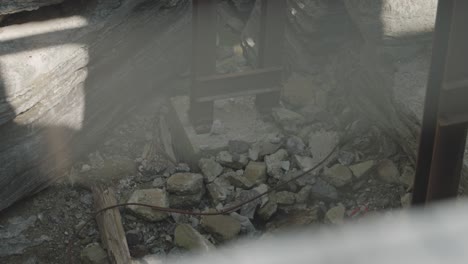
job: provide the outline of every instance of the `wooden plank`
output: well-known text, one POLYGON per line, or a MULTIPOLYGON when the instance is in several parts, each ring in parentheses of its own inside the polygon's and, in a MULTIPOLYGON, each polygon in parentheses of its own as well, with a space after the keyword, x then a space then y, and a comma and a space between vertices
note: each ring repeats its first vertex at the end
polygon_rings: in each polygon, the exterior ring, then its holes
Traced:
MULTIPOLYGON (((96 219, 101 236, 103 245, 107 252, 110 263, 115 264, 128 264, 132 262, 126 239, 125 232, 122 225, 120 212, 119 212, 118 208, 114 208, 101 213, 96 216, 96 219)), ((98 211, 103 208, 117 204, 114 192, 111 188, 106 188, 101 185, 98 184, 91 186, 94 199, 95 208, 98 211)))

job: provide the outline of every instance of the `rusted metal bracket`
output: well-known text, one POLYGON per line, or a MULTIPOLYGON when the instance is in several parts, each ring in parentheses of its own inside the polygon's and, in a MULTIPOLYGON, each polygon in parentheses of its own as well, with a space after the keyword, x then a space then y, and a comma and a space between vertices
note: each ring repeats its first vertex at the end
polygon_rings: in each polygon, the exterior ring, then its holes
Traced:
POLYGON ((209 132, 213 119, 213 102, 216 100, 248 95, 256 95, 256 104, 259 109, 268 109, 278 104, 280 97, 280 88, 282 80, 282 58, 284 38, 284 28, 286 13, 286 0, 261 0, 260 38, 259 49, 259 69, 241 73, 217 75, 215 70, 216 60, 216 27, 217 21, 215 0, 193 0, 192 31, 193 48, 192 53, 192 70, 189 115, 193 126, 198 133, 204 133, 209 132))
POLYGON ((439 1, 435 28, 432 59, 426 94, 422 127, 412 201, 413 205, 420 205, 430 201, 452 198, 456 196, 460 179, 467 133, 468 113, 468 34, 466 27, 468 23, 468 1, 460 0, 445 0, 439 1))

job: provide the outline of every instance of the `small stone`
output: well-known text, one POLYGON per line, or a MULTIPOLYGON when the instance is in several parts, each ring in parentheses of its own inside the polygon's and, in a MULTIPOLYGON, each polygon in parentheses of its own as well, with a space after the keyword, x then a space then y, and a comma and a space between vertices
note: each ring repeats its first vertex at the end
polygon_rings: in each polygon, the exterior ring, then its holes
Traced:
POLYGON ((333 224, 342 224, 344 221, 345 210, 346 210, 344 206, 340 204, 340 205, 334 207, 328 210, 326 214, 325 215, 325 222, 333 224))
POLYGON ((340 164, 336 164, 330 168, 326 169, 324 172, 324 177, 328 182, 336 187, 342 187, 351 182, 352 180, 352 174, 350 170, 346 167, 340 164))
POLYGON ((276 202, 280 205, 291 205, 295 203, 295 194, 291 192, 285 191, 279 191, 281 192, 277 192, 275 195, 276 202))
POLYGON ((256 149, 249 149, 248 151, 248 155, 249 159, 253 161, 257 161, 259 157, 259 151, 256 149))
POLYGON ((369 171, 374 167, 375 163, 375 161, 373 160, 370 160, 366 161, 352 165, 349 167, 355 177, 359 179, 368 174, 369 171))
POLYGON ((281 108, 277 107, 279 108, 273 108, 272 110, 272 114, 276 122, 277 122, 282 126, 285 131, 290 132, 295 132, 297 131, 299 126, 305 122, 305 120, 303 116, 295 112, 285 108, 281 108))
MULTIPOLYGON (((317 176, 313 173, 311 172, 307 174, 301 177, 300 177, 295 181, 298 186, 303 187, 307 185, 315 184, 317 176)), ((294 169, 287 174, 292 178, 293 177, 295 177, 301 173, 303 173, 302 171, 298 171, 294 169)))
POLYGON ((265 221, 269 220, 272 216, 273 215, 276 213, 278 206, 275 200, 273 199, 269 199, 269 201, 262 207, 257 210, 257 213, 260 218, 265 221))
POLYGON ((300 191, 295 195, 296 202, 299 203, 306 203, 309 199, 310 194, 313 186, 307 185, 303 187, 302 187, 300 191))
POLYGON ((317 206, 309 208, 295 208, 287 212, 287 214, 276 217, 273 221, 267 223, 267 230, 278 229, 278 228, 282 229, 287 228, 303 228, 308 226, 312 223, 318 222, 319 215, 318 213, 319 211, 317 206))
POLYGON ((197 231, 191 226, 187 224, 180 224, 175 228, 174 235, 174 241, 176 245, 184 249, 191 250, 208 251, 215 248, 212 243, 211 243, 197 231))
MULTIPOLYGON (((168 207, 169 205, 166 192, 160 189, 145 189, 141 190, 137 190, 133 192, 127 203, 143 203, 161 207, 168 207)), ((158 211, 147 207, 132 205, 127 207, 137 215, 147 220, 152 221, 160 221, 168 217, 168 213, 158 211)))
POLYGON ((155 188, 163 188, 165 185, 165 181, 162 177, 158 177, 153 180, 152 185, 155 188))
MULTIPOLYGON (((240 209, 240 214, 249 218, 252 219, 254 218, 254 215, 257 208, 259 206, 263 203, 260 199, 257 199, 243 205, 240 209)), ((236 194, 236 198, 234 203, 231 205, 236 205, 243 202, 247 201, 259 195, 260 194, 257 190, 253 189, 251 190, 241 190, 236 194)))
POLYGON ((259 154, 257 156, 257 159, 261 159, 265 157, 266 155, 270 155, 274 153, 280 149, 281 145, 280 143, 272 143, 270 139, 266 138, 264 138, 264 139, 252 145, 251 150, 259 154))
POLYGON ((250 189, 254 186, 254 182, 250 181, 249 179, 242 175, 237 174, 236 172, 228 172, 222 175, 222 177, 224 177, 228 180, 230 184, 238 188, 246 189, 250 189))
POLYGON ((290 167, 290 161, 282 161, 281 164, 281 168, 285 171, 289 171, 290 167))
POLYGON ((108 263, 107 259, 107 255, 103 248, 98 244, 97 243, 93 243, 86 246, 81 252, 81 262, 84 264, 106 264, 108 263))
POLYGON ((294 155, 294 163, 303 171, 305 171, 311 169, 315 164, 314 160, 310 157, 306 156, 294 155))
POLYGON ((402 185, 407 188, 411 188, 413 186, 414 182, 415 172, 413 168, 409 166, 406 166, 404 169, 402 174, 399 180, 402 185))
POLYGON ((241 226, 240 221, 230 216, 224 215, 216 215, 214 216, 203 216, 201 220, 201 225, 205 230, 211 234, 216 238, 222 241, 232 240, 241 230, 241 226))
POLYGON ((203 158, 198 162, 199 167, 203 174, 205 181, 205 182, 209 183, 211 182, 222 173, 223 169, 223 167, 217 162, 216 162, 214 158, 203 158))
POLYGON ((286 142, 286 149, 290 155, 300 154, 304 154, 306 151, 306 146, 301 138, 297 136, 292 136, 288 138, 286 142))
POLYGON ((341 165, 348 166, 353 163, 354 159, 354 155, 353 153, 348 151, 340 150, 338 153, 337 161, 338 159, 338 161, 341 165))
POLYGON ((206 185, 209 194, 212 199, 213 204, 217 204, 226 200, 232 195, 233 188, 230 184, 227 179, 219 177, 214 181, 215 182, 206 185))
POLYGON ((193 173, 176 173, 168 178, 167 183, 167 191, 172 194, 181 195, 190 195, 197 194, 203 191, 204 187, 203 182, 203 176, 199 174, 193 173))
POLYGON ((247 155, 243 154, 238 154, 232 155, 227 151, 220 151, 216 157, 216 161, 220 164, 226 167, 228 167, 234 169, 240 169, 244 168, 247 164, 248 163, 248 159, 247 155))
POLYGON ((243 216, 237 213, 234 212, 230 214, 230 216, 236 219, 240 222, 241 226, 241 233, 248 234, 252 234, 258 231, 256 229, 248 217, 243 216))
POLYGON ((316 178, 316 182, 310 186, 312 187, 310 195, 314 198, 320 200, 330 201, 334 201, 338 200, 339 196, 337 191, 336 188, 320 178, 316 178))
POLYGON ((244 141, 240 140, 229 140, 228 143, 229 152, 239 154, 247 153, 250 147, 250 144, 244 141))
POLYGON ((313 165, 315 165, 324 159, 328 155, 331 153, 339 141, 339 137, 337 132, 331 131, 320 130, 318 131, 314 131, 309 134, 308 144, 310 153, 312 158, 314 162, 313 165))
POLYGON ((394 162, 388 159, 385 159, 380 162, 379 163, 377 167, 377 172, 379 179, 385 182, 390 183, 399 183, 399 179, 400 175, 398 169, 394 163, 394 162))
POLYGON ((261 183, 265 183, 267 179, 266 166, 266 164, 262 162, 256 162, 253 161, 249 162, 245 170, 244 175, 249 181, 254 183, 257 184, 261 183))
MULTIPOLYGON (((258 194, 262 194, 267 192, 269 190, 269 186, 265 184, 261 184, 253 189, 256 191, 257 191, 258 194)), ((260 198, 261 200, 261 205, 259 206, 264 206, 268 201, 270 196, 264 195, 260 198)))
POLYGON ((412 198, 412 194, 411 193, 407 193, 403 195, 400 200, 401 204, 403 208, 409 208, 411 205, 412 198))
POLYGON ((272 177, 278 179, 283 175, 282 164, 283 161, 287 160, 288 156, 287 151, 283 149, 281 149, 276 152, 270 155, 265 156, 265 162, 267 170, 267 174, 272 177))

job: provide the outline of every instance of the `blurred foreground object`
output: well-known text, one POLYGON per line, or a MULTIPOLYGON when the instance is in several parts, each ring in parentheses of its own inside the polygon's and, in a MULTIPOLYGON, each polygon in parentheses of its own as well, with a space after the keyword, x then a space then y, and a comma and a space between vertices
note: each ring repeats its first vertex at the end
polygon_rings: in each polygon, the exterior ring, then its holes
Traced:
POLYGON ((300 230, 287 234, 275 236, 251 242, 243 241, 224 249, 219 250, 203 256, 170 260, 168 263, 189 263, 193 264, 206 263, 228 264, 233 263, 253 264, 312 263, 319 264, 358 263, 363 264, 378 263, 382 264, 409 263, 415 264, 448 263, 467 263, 468 253, 466 249, 468 233, 468 200, 458 200, 435 205, 429 208, 394 212, 381 216, 364 219, 359 223, 350 223, 340 227, 327 228, 306 231, 300 230))
POLYGON ((466 100, 468 93, 468 65, 466 59, 468 43, 468 33, 465 29, 468 19, 465 14, 468 10, 468 1, 450 0, 448 1, 439 1, 437 12, 433 46, 433 52, 426 93, 424 112, 414 187, 413 204, 418 205, 426 202, 456 197, 459 186, 466 141, 468 117, 468 107, 466 100))

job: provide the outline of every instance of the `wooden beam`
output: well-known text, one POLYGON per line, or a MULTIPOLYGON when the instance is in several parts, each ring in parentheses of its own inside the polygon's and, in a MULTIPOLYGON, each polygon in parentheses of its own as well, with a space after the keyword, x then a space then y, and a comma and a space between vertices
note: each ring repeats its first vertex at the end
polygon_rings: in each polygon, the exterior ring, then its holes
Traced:
MULTIPOLYGON (((128 264, 132 262, 126 239, 125 232, 122 225, 120 212, 119 212, 118 208, 114 208, 101 213, 96 216, 96 219, 101 236, 102 243, 107 252, 110 263, 115 264, 128 264)), ((114 191, 110 188, 106 188, 98 184, 91 187, 94 199, 94 204, 97 211, 103 208, 117 204, 114 191)))

